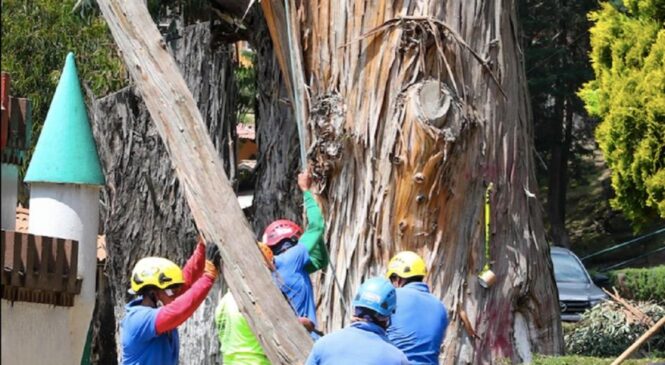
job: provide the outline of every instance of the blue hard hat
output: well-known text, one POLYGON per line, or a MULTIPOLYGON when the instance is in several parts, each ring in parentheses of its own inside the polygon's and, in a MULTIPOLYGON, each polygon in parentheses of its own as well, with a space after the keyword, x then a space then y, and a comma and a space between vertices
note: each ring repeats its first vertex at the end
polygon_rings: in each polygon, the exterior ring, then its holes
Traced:
POLYGON ((361 307, 373 310, 374 311, 383 316, 389 316, 395 311, 396 303, 396 292, 392 284, 386 279, 382 277, 374 277, 367 280, 361 285, 356 294, 352 303, 354 307, 361 307))

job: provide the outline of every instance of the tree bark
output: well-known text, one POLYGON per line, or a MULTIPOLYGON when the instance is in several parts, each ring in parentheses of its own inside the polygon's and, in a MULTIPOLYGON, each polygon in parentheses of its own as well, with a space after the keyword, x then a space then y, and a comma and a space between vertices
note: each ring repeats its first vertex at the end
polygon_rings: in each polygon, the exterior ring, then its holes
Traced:
MULTIPOLYGON (((551 127, 553 132, 550 153, 550 161, 548 173, 548 194, 547 205, 550 228, 550 237, 554 245, 570 248, 570 239, 565 226, 566 210, 566 196, 568 185, 568 158, 571 145, 571 137, 573 108, 568 97, 558 94, 555 98, 554 116, 551 127)), ((560 20, 559 38, 558 42, 562 48, 570 48, 565 18, 560 20)), ((553 62, 558 62, 563 70, 567 65, 567 57, 561 55, 553 62)), ((562 80, 557 80, 555 90, 562 90, 566 82, 562 80)), ((565 2, 558 5, 566 6, 565 2)))
POLYGON ((113 296, 109 284, 109 277, 104 273, 104 268, 98 266, 96 282, 96 299, 95 308, 93 314, 92 330, 93 332, 91 348, 92 359, 91 364, 100 365, 117 365, 117 348, 115 338, 113 334, 116 332, 116 320, 114 314, 114 305, 112 300, 113 296))
POLYGON ((572 141, 572 128, 573 110, 569 98, 557 97, 556 102, 560 104, 556 109, 554 124, 551 129, 554 131, 552 138, 553 141, 550 152, 550 161, 548 173, 548 189, 547 208, 550 227, 550 237, 553 244, 559 246, 570 248, 570 239, 566 226, 566 200, 568 184, 568 169, 569 157, 572 141))
POLYGON ((297 130, 287 93, 274 52, 263 14, 258 7, 252 12, 248 27, 254 30, 249 40, 256 53, 256 82, 257 96, 255 114, 258 151, 256 174, 256 183, 253 204, 254 210, 253 225, 259 238, 264 228, 275 219, 285 218, 300 222, 302 218, 302 194, 295 183, 297 174, 300 167, 298 155, 299 144, 297 130))
MULTIPOLYGON (((167 257, 182 265, 191 254, 196 242, 197 231, 173 167, 167 157, 166 149, 160 138, 143 101, 133 88, 127 88, 94 102, 92 116, 93 129, 106 179, 106 185, 103 191, 103 225, 106 236, 108 260, 106 270, 118 327, 124 313, 124 306, 128 300, 129 274, 136 261, 145 256, 154 255, 167 257)), ((235 159, 234 142, 235 90, 231 57, 228 47, 209 49, 210 33, 206 22, 183 29, 181 38, 170 44, 181 71, 196 100, 216 149, 230 177, 234 177, 232 167, 235 159)), ((217 284, 208 298, 191 319, 180 327, 181 341, 180 355, 182 364, 218 364, 219 347, 212 319, 221 285, 217 284)), ((109 358, 108 352, 115 354, 115 348, 104 346, 100 358, 109 358)), ((100 333, 100 341, 108 341, 109 333, 100 333)), ((119 346, 119 337, 111 341, 119 346)), ((104 311, 99 314, 109 316, 104 311)))
POLYGON ((370 275, 384 274, 386 261, 399 250, 415 250, 424 256, 430 270, 428 282, 452 312, 443 351, 443 364, 490 363, 504 359, 514 362, 529 361, 533 352, 552 354, 563 352, 558 301, 537 195, 532 150, 532 134, 526 101, 526 82, 517 42, 517 25, 513 2, 448 1, 338 2, 324 0, 305 2, 261 1, 277 55, 292 97, 303 102, 298 109, 307 130, 305 147, 318 179, 319 187, 326 196, 327 236, 334 266, 318 279, 320 318, 329 331, 348 323, 350 307, 344 305, 334 283, 338 277, 347 304, 360 283, 370 275), (483 197, 487 183, 493 182, 490 263, 499 280, 490 290, 479 286, 477 276, 486 262, 483 235, 483 197), (477 337, 470 336, 460 318, 465 317, 477 337))
POLYGON ((165 45, 144 4, 117 0, 99 0, 98 4, 122 53, 128 69, 140 92, 166 146, 194 218, 201 233, 210 241, 218 245, 224 262, 223 273, 227 283, 254 332, 262 343, 267 355, 273 363, 301 364, 312 345, 310 337, 293 315, 292 310, 273 282, 247 222, 243 215, 229 182, 222 168, 222 162, 213 147, 191 93, 178 71, 172 58, 165 50, 165 45), (170 114, 165 114, 165 107, 170 114))

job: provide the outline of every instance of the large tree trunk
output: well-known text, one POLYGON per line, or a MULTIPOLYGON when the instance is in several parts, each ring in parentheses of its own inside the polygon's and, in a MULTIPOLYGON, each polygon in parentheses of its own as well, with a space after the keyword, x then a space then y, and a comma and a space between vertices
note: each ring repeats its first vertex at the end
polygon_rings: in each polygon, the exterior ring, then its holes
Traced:
MULTIPOLYGON (((108 255, 107 270, 118 326, 124 314, 124 305, 128 301, 129 275, 135 262, 149 254, 167 257, 182 265, 191 254, 195 246, 197 231, 180 185, 165 148, 142 100, 133 89, 128 88, 96 101, 93 107, 93 127, 99 153, 106 175, 106 186, 103 192, 104 208, 104 231, 106 235, 108 255)), ((187 83, 194 96, 225 169, 232 179, 235 160, 234 143, 235 90, 230 51, 228 47, 209 48, 210 35, 208 25, 203 23, 188 27, 182 33, 182 37, 171 44, 176 59, 187 83)), ((220 288, 218 283, 208 298, 191 319, 180 327, 181 339, 180 357, 183 364, 217 364, 219 349, 213 318, 213 314, 220 288)))
POLYGON ((329 331, 349 322, 349 299, 362 281, 370 275, 383 274, 388 257, 400 250, 414 250, 425 256, 430 272, 428 279, 435 294, 441 297, 452 313, 443 351, 443 363, 490 363, 502 358, 515 362, 530 360, 532 352, 551 354, 562 352, 563 345, 557 297, 537 194, 532 157, 532 140, 526 101, 526 82, 517 42, 517 29, 514 5, 512 1, 364 1, 348 2, 287 0, 290 14, 280 1, 262 1, 275 49, 293 98, 302 102, 295 115, 307 123, 307 151, 319 177, 319 185, 326 196, 327 235, 335 271, 319 276, 318 285, 320 318, 329 331), (484 253, 483 196, 487 184, 493 182, 490 263, 499 280, 491 289, 481 288, 476 277, 486 262, 484 253), (333 277, 339 278, 347 307, 342 302, 333 277), (461 317, 470 319, 465 330, 461 317))

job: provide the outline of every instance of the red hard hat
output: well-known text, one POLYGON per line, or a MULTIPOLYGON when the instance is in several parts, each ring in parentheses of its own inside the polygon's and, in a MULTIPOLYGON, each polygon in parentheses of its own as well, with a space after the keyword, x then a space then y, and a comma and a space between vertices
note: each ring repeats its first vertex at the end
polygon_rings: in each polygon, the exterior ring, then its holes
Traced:
POLYGON ((274 246, 285 240, 289 239, 298 240, 303 232, 302 228, 293 221, 283 219, 281 220, 277 220, 271 223, 264 231, 262 242, 269 246, 274 246))

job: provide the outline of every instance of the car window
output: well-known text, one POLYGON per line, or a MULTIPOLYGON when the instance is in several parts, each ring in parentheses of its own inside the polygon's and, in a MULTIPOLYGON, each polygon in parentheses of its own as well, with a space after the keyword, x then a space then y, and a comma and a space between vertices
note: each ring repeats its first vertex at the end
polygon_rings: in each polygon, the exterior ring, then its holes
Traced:
POLYGON ((575 258, 567 254, 552 253, 552 258, 554 269, 556 282, 575 282, 588 283, 589 281, 585 270, 575 258))

